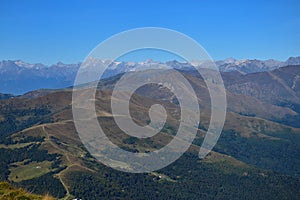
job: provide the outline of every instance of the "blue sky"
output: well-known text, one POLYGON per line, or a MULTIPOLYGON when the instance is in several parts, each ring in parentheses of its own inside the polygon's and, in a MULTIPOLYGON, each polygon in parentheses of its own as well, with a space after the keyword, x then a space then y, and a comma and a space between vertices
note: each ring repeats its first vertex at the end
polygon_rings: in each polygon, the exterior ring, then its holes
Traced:
POLYGON ((271 58, 284 60, 291 56, 300 56, 300 1, 295 0, 275 1, 217 1, 213 0, 209 1, 174 1, 153 0, 137 1, 83 1, 29 0, 25 1, 7 0, 0 0, 0 11, 0 60, 6 59, 21 59, 28 62, 51 64, 60 61, 67 63, 81 62, 95 46, 112 35, 129 29, 149 26, 169 28, 183 33, 193 38, 201 44, 215 60, 233 57, 238 59, 249 58, 266 59, 271 58))

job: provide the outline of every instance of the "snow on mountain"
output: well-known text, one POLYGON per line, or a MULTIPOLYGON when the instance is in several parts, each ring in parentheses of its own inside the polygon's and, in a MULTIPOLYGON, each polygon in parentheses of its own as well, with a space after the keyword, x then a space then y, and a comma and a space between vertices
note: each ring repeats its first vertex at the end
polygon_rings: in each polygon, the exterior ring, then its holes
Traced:
MULTIPOLYGON (((39 63, 35 64, 27 63, 21 60, 4 60, 0 62, 0 92, 5 93, 20 94, 37 89, 44 88, 60 88, 72 86, 78 70, 82 63, 70 64, 65 64, 61 62, 48 66, 39 63)), ((150 59, 140 62, 134 62, 114 61, 107 59, 102 60, 94 58, 88 58, 83 65, 92 69, 90 70, 95 70, 95 66, 105 66, 109 65, 101 78, 107 78, 125 72, 152 69, 169 69, 173 68, 183 70, 190 70, 194 68, 191 66, 200 67, 208 66, 209 62, 205 61, 193 61, 190 65, 190 63, 179 62, 175 60, 166 62, 161 62, 150 59)), ((223 72, 238 71, 244 74, 273 70, 283 66, 300 64, 300 57, 291 57, 284 62, 271 59, 267 60, 253 60, 247 59, 241 60, 237 60, 233 58, 228 58, 224 60, 215 61, 216 66, 223 72)))
POLYGON ((46 66, 40 63, 34 64, 27 63, 21 60, 15 60, 17 61, 13 61, 16 65, 21 67, 31 69, 33 68, 38 70, 42 68, 46 67, 46 66))
POLYGON ((259 60, 255 59, 253 60, 248 59, 242 60, 236 60, 231 58, 221 61, 216 61, 216 65, 219 67, 220 71, 228 72, 231 71, 238 71, 245 74, 250 73, 266 71, 270 71, 278 68, 281 67, 289 65, 299 65, 300 63, 300 57, 290 57, 287 61, 283 62, 272 59, 264 60, 259 60))

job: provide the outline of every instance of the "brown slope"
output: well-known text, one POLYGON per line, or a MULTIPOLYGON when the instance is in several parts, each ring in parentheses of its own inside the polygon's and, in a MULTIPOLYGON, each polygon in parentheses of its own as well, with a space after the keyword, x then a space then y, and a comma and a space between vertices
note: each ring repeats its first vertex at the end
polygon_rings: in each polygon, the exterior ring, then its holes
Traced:
POLYGON ((300 104, 300 78, 299 80, 300 72, 300 66, 290 66, 284 67, 274 70, 270 72, 262 72, 243 75, 239 75, 237 79, 232 79, 232 74, 223 73, 223 77, 225 81, 226 86, 228 90, 234 93, 244 94, 248 96, 251 96, 268 103, 279 105, 285 103, 289 103, 300 104))

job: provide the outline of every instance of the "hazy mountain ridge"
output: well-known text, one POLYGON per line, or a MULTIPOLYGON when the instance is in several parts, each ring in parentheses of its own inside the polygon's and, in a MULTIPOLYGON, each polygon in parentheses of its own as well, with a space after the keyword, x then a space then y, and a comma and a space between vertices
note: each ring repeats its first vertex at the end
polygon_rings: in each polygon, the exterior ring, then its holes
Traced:
MULTIPOLYGON (((44 88, 47 89, 54 89, 68 87, 73 84, 76 74, 81 64, 82 63, 72 64, 65 64, 61 62, 48 66, 40 63, 34 64, 27 63, 21 60, 5 60, 0 62, 0 92, 2 93, 23 94, 30 91, 44 88)), ((300 64, 300 57, 291 57, 285 62, 273 60, 272 59, 268 60, 238 60, 231 58, 215 62, 216 66, 223 72, 237 71, 243 74, 266 71, 270 71, 286 65, 295 65, 300 64)), ((142 62, 120 62, 116 61, 111 63, 111 64, 104 74, 102 78, 106 78, 114 76, 118 74, 139 69, 158 68, 173 68, 183 70, 189 70, 193 69, 190 64, 176 61, 160 62, 149 59, 142 62)), ((108 60, 91 59, 87 61, 92 65, 97 65, 97 63, 106 64, 110 63, 112 61, 108 60)), ((196 61, 192 64, 200 68, 206 65, 206 62, 198 62, 196 61)))
POLYGON ((236 73, 234 74, 225 74, 223 75, 225 86, 228 90, 234 93, 242 94, 253 97, 262 101, 275 105, 290 107, 297 112, 300 113, 300 65, 293 65, 279 68, 272 71, 255 73, 247 74, 245 75, 236 73))
POLYGON ((4 61, 0 62, 0 92, 4 93, 23 94, 33 90, 45 88, 54 89, 63 88, 72 85, 78 69, 79 69, 80 64, 69 64, 67 65, 59 62, 56 65, 46 66, 42 64, 30 64, 19 60, 17 61, 4 61))

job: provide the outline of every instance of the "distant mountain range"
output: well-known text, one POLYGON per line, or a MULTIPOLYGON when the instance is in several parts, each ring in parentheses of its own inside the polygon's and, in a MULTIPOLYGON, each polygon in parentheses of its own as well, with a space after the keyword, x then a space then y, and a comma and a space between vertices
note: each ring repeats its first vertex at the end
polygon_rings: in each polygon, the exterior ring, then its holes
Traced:
MULTIPOLYGON (((59 62, 56 64, 48 66, 40 63, 34 64, 27 63, 21 60, 4 60, 0 62, 0 93, 19 94, 23 94, 30 91, 43 88, 49 88, 53 89, 67 87, 73 84, 76 74, 81 64, 82 63, 70 64, 66 64, 59 62)), ((300 57, 291 57, 284 62, 271 59, 267 60, 251 60, 247 59, 243 60, 238 60, 231 58, 215 62, 220 71, 225 72, 237 71, 243 74, 266 71, 270 71, 288 65, 300 65, 300 57)), ((162 67, 168 67, 183 70, 189 70, 193 69, 191 65, 187 63, 177 62, 179 61, 160 62, 149 59, 143 62, 113 62, 105 73, 102 78, 106 78, 114 76, 118 74, 139 69, 155 68, 162 67)), ((96 65, 99 63, 106 64, 111 62, 108 60, 90 59, 89 61, 92 65, 96 65)), ((205 66, 206 62, 196 62, 192 64, 201 67, 205 66)))
POLYGON ((30 64, 19 60, 15 61, 8 60, 0 62, 0 93, 21 94, 26 93, 26 92, 42 88, 61 88, 66 87, 72 85, 75 76, 80 65, 81 64, 64 64, 60 62, 54 65, 48 66, 41 64, 30 64))

